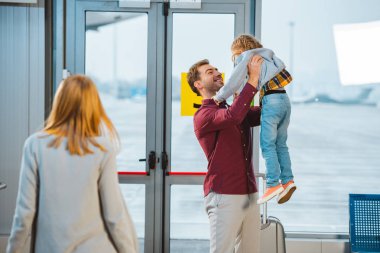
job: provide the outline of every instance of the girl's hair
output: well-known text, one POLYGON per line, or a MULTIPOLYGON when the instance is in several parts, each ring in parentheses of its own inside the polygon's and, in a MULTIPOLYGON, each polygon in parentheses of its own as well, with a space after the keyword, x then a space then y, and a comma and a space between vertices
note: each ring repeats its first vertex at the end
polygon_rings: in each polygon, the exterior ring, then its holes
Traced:
POLYGON ((119 145, 119 138, 114 126, 103 108, 96 86, 90 78, 83 75, 74 75, 69 77, 61 82, 54 98, 52 109, 45 125, 44 131, 55 136, 55 139, 49 143, 49 147, 58 148, 65 137, 67 138, 67 150, 73 155, 77 155, 81 156, 94 153, 89 147, 89 143, 103 151, 107 151, 104 147, 95 140, 95 137, 103 135, 109 135, 116 145, 119 145))
POLYGON ((238 50, 245 51, 258 48, 262 48, 263 47, 261 43, 253 36, 249 34, 242 34, 237 37, 234 40, 231 46, 231 50, 233 51, 238 50))

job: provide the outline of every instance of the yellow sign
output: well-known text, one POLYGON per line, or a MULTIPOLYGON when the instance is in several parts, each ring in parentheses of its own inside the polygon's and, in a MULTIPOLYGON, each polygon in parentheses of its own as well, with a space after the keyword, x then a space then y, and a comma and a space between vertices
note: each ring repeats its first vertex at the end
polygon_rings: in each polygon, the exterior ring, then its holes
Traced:
POLYGON ((191 90, 190 86, 187 81, 187 73, 181 73, 181 116, 193 116, 199 107, 201 106, 202 98, 203 97, 199 96, 191 90))
MULTIPOLYGON (((185 72, 181 73, 181 116, 194 116, 195 113, 201 105, 202 103, 202 97, 198 95, 191 90, 190 86, 187 81, 187 74, 188 73, 185 72)), ((222 76, 224 80, 224 73, 222 73, 222 76)))

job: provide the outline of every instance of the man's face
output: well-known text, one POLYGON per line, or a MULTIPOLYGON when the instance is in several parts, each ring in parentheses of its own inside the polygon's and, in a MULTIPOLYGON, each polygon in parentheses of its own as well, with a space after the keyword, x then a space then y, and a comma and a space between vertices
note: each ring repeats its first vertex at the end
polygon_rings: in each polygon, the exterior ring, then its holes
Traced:
POLYGON ((218 69, 209 64, 199 66, 198 70, 200 74, 200 81, 198 81, 198 85, 199 85, 198 89, 204 89, 207 93, 211 93, 212 94, 217 92, 224 84, 221 73, 218 70, 218 69))

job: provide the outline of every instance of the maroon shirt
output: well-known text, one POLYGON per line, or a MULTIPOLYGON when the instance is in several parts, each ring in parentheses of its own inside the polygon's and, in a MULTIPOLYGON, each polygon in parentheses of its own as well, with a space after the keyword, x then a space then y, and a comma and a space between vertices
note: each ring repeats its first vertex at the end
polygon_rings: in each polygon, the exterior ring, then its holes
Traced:
POLYGON ((240 94, 230 106, 224 102, 218 105, 211 99, 204 99, 201 106, 196 113, 194 117, 194 130, 197 138, 208 160, 208 171, 204 183, 204 195, 207 196, 210 191, 222 194, 247 194, 257 192, 257 188, 252 165, 252 140, 250 128, 259 125, 261 112, 260 107, 250 107, 250 104, 257 91, 254 87, 247 83, 240 94))

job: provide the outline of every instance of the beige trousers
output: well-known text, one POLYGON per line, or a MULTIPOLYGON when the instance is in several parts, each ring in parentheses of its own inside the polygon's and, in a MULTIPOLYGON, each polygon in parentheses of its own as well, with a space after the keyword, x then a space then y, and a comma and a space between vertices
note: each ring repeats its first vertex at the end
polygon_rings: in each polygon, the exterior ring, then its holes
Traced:
POLYGON ((210 253, 259 253, 260 249, 260 228, 261 224, 260 219, 260 209, 256 202, 258 197, 258 193, 246 195, 236 195, 218 194, 211 191, 205 198, 205 206, 210 222, 210 253))

